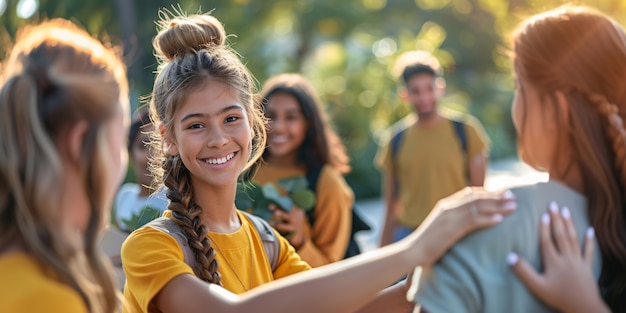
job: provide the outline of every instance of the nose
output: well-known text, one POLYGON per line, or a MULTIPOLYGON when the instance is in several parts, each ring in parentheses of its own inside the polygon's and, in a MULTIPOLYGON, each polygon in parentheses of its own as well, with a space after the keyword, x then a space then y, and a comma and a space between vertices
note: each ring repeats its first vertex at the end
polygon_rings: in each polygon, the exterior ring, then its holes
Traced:
POLYGON ((274 117, 275 118, 271 118, 268 124, 268 132, 281 132, 284 127, 284 123, 280 120, 282 119, 278 118, 274 117))
POLYGON ((208 147, 215 148, 219 148, 225 146, 229 141, 230 136, 229 135, 222 127, 213 127, 211 132, 210 130, 206 143, 208 147))

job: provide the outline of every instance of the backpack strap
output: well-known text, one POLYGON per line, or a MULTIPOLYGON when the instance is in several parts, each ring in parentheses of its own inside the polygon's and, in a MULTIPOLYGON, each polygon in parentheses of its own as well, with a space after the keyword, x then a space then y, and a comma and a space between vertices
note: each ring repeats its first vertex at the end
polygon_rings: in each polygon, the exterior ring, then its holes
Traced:
MULTIPOLYGON (((319 166, 306 171, 306 178, 308 183, 308 187, 313 193, 317 195, 317 185, 321 172, 322 168, 323 167, 319 166)), ((314 225, 315 219, 314 210, 315 212, 315 206, 311 209, 306 211, 307 218, 308 220, 310 225, 314 225)))
MULTIPOLYGON (((451 120, 457 138, 464 154, 467 156, 468 152, 468 144, 466 132, 464 122, 457 120, 451 120)), ((391 153, 392 161, 397 165, 397 157, 401 142, 403 138, 406 128, 396 133, 392 138, 390 143, 391 145, 391 153)), ((399 184, 397 178, 394 182, 394 194, 397 195, 399 191, 399 184)), ((466 173, 467 178, 469 181, 469 173, 466 173)), ((470 165, 466 165, 467 168, 470 165)))
POLYGON ((455 132, 460 143, 462 150, 466 155, 468 151, 467 135, 466 137, 466 135, 464 123, 461 121, 454 120, 452 121, 455 131, 455 132))
POLYGON ((271 226, 263 219, 259 217, 244 211, 240 211, 246 216, 256 229, 261 239, 273 273, 276 268, 278 263, 278 259, 280 252, 280 248, 279 241, 275 232, 273 231, 271 226))
POLYGON ((391 155, 394 175, 395 177, 393 184, 394 184, 393 191, 395 196, 398 196, 399 192, 399 184, 396 172, 397 166, 397 157, 402 140, 406 131, 406 127, 395 134, 392 138, 390 143, 391 145, 391 155))
POLYGON ((190 246, 187 238, 184 234, 180 228, 172 219, 165 217, 160 217, 154 220, 145 225, 154 228, 169 235, 174 238, 182 249, 184 257, 184 262, 192 268, 196 266, 197 262, 195 258, 194 254, 190 246))
MULTIPOLYGON (((280 251, 279 241, 276 235, 272 230, 271 227, 267 222, 260 218, 243 211, 242 211, 255 228, 259 234, 263 243, 264 248, 273 273, 276 268, 280 251)), ((186 237, 180 228, 172 219, 165 217, 160 217, 146 224, 146 225, 168 234, 177 241, 183 252, 184 258, 184 262, 191 267, 194 268, 197 263, 193 252, 186 237)))

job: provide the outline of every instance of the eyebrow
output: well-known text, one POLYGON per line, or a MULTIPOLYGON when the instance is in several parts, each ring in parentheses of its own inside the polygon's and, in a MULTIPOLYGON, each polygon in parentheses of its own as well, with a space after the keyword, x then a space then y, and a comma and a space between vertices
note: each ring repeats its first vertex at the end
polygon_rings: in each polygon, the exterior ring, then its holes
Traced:
MULTIPOLYGON (((239 105, 230 105, 218 111, 216 115, 219 115, 227 112, 233 110, 244 111, 243 107, 239 105)), ((209 116, 209 114, 201 113, 191 113, 187 115, 186 115, 181 119, 181 123, 189 119, 199 117, 205 117, 209 116)))

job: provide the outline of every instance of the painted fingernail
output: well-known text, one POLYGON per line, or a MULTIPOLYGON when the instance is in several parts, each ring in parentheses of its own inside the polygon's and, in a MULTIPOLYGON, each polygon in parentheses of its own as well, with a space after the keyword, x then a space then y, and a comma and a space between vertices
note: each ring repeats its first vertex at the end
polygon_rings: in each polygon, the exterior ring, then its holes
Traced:
POLYGON ((594 237, 595 233, 594 229, 593 227, 589 227, 586 232, 586 237, 591 239, 592 238, 594 237))
POLYGON ((571 215, 570 211, 568 207, 563 207, 562 212, 561 210, 561 215, 564 219, 568 219, 572 216, 571 215))
POLYGON ((492 216, 492 220, 496 222, 498 222, 502 221, 503 217, 501 214, 495 214, 492 216))
POLYGON ((555 201, 551 201, 553 202, 550 202, 549 206, 549 210, 553 213, 558 213, 558 206, 556 202, 555 201))
POLYGON ((513 210, 517 208, 517 206, 516 202, 508 202, 504 204, 503 208, 506 210, 513 210))
POLYGON ((517 253, 511 252, 507 255, 507 264, 510 266, 516 265, 519 260, 519 257, 517 253))
POLYGON ((514 199, 515 197, 512 191, 510 190, 506 190, 503 195, 503 198, 508 199, 514 199))
POLYGON ((541 216, 541 221, 544 225, 548 225, 550 222, 550 217, 547 213, 543 213, 541 216))

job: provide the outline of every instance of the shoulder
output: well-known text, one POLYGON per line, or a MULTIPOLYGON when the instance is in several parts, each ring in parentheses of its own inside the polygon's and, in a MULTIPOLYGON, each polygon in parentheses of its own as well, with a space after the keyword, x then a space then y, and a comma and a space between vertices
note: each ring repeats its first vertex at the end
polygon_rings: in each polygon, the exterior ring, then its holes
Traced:
POLYGON ((403 133, 406 130, 416 123, 418 117, 413 113, 408 114, 408 115, 389 126, 387 129, 382 132, 381 138, 380 142, 387 143, 403 133))
POLYGON ((318 183, 318 187, 321 187, 325 189, 332 189, 340 187, 343 188, 347 187, 347 184, 343 175, 338 172, 331 166, 327 164, 322 167, 320 174, 318 183))
POLYGON ((143 227, 131 233, 127 238, 122 245, 122 257, 124 260, 142 255, 144 251, 147 253, 161 251, 171 251, 175 253, 179 253, 182 260, 182 249, 176 240, 173 236, 150 226, 143 226, 143 227))
POLYGON ((45 273, 45 269, 33 259, 25 254, 19 254, 0 259, 0 271, 3 282, 0 295, 0 303, 3 303, 3 308, 10 312, 87 312, 87 309, 79 294, 67 285, 61 283, 45 273))

